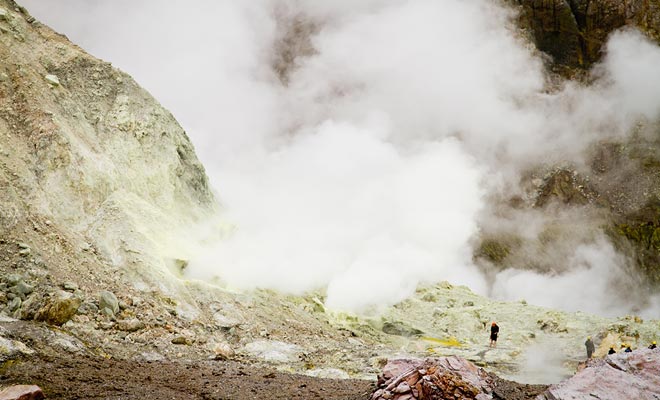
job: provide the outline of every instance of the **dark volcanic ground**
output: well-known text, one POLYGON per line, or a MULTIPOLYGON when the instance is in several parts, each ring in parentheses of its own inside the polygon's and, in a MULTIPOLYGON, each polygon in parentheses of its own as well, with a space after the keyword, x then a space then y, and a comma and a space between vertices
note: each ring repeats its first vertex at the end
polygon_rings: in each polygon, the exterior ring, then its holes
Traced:
MULTIPOLYGON (((132 361, 75 356, 62 358, 42 356, 4 364, 0 369, 0 387, 18 384, 35 384, 42 387, 47 399, 225 399, 317 399, 367 400, 374 389, 374 382, 361 380, 343 380, 323 379, 277 372, 254 365, 232 361, 132 361)), ((497 380, 493 399, 510 400, 531 400, 544 391, 545 385, 523 385, 493 377, 497 380)))
POLYGON ((80 357, 61 358, 37 358, 21 361, 3 368, 0 377, 0 387, 15 384, 36 384, 42 388, 47 399, 255 399, 342 399, 349 400, 368 399, 373 387, 373 382, 361 380, 340 380, 322 379, 276 372, 237 362, 229 361, 176 362, 168 361, 143 362, 108 359, 95 359, 80 357))

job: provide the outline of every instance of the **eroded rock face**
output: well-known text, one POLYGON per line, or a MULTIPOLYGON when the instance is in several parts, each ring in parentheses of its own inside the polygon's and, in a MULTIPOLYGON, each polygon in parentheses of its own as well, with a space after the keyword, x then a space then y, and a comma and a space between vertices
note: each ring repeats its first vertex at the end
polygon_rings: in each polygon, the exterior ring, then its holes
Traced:
POLYGON ((660 398, 660 351, 656 350, 643 349, 627 353, 621 353, 610 355, 603 359, 593 359, 588 361, 587 367, 578 372, 571 378, 549 388, 547 392, 536 398, 540 400, 595 399, 632 399, 647 400, 660 398))
POLYGON ((600 59, 602 46, 611 32, 625 25, 635 26, 656 41, 660 40, 660 0, 634 0, 630 1, 608 0, 517 0, 522 8, 522 24, 531 30, 538 48, 552 56, 555 63, 571 67, 587 67, 600 59))

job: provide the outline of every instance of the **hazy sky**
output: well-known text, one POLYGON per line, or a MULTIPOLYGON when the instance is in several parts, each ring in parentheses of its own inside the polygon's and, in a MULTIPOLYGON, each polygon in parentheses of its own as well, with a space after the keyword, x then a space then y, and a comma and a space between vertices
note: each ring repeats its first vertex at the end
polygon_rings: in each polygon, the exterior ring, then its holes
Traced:
MULTIPOLYGON (((34 15, 95 55, 131 74, 174 113, 191 137, 223 204, 223 221, 235 226, 233 233, 208 248, 188 268, 191 278, 216 278, 231 287, 265 287, 294 292, 327 287, 327 305, 333 308, 361 311, 380 304, 392 304, 410 295, 418 283, 445 280, 468 285, 478 293, 489 293, 486 279, 472 263, 472 240, 478 233, 487 195, 516 189, 518 169, 532 162, 578 161, 585 146, 599 137, 624 135, 638 117, 657 118, 660 110, 659 48, 631 30, 613 35, 594 84, 588 88, 570 82, 552 93, 545 90, 546 76, 540 56, 515 31, 512 11, 487 0, 385 0, 320 2, 308 0, 218 1, 22 0, 34 15), (292 60, 285 80, 272 68, 288 54, 292 60)), ((549 277, 530 271, 507 270, 497 276, 490 294, 502 299, 519 300, 566 309, 621 314, 635 306, 608 294, 608 282, 621 278, 623 261, 604 238, 587 243, 576 243, 567 273, 549 277)), ((647 312, 658 316, 657 306, 647 312)))

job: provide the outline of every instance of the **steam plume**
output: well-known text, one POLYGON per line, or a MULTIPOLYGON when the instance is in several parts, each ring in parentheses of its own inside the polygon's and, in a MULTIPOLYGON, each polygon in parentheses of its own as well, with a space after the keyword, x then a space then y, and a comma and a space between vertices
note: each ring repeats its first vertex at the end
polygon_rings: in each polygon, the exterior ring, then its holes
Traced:
MULTIPOLYGON (((633 30, 613 34, 595 83, 588 88, 571 82, 549 93, 541 57, 516 33, 511 9, 486 0, 323 2, 295 0, 165 2, 116 0, 112 2, 23 0, 24 4, 38 17, 90 51, 129 72, 175 113, 190 134, 225 207, 223 217, 237 228, 190 263, 190 278, 217 277, 223 284, 239 287, 267 287, 296 292, 326 287, 330 307, 360 311, 379 304, 391 304, 410 295, 419 282, 447 279, 486 294, 486 281, 471 262, 470 238, 476 235, 487 196, 517 189, 518 170, 535 162, 580 161, 584 148, 596 139, 624 135, 638 118, 656 119, 660 112, 660 50, 633 30)), ((500 298, 525 300, 549 306, 611 313, 606 283, 623 275, 622 262, 608 243, 597 240, 577 246, 567 273, 554 277, 512 270, 498 274, 492 294, 500 298), (574 286, 589 281, 596 285, 585 299, 574 286)), ((626 303, 615 312, 627 312, 634 304, 626 303)))

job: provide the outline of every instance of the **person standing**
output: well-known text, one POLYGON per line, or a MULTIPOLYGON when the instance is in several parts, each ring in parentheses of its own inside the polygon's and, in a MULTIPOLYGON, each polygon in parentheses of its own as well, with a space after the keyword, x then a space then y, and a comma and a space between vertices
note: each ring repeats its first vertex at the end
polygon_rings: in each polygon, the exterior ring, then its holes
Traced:
POLYGON ((497 339, 498 339, 499 327, 496 322, 492 322, 490 330, 490 343, 489 347, 496 347, 497 339))
POLYGON ((592 356, 595 350, 595 347, 593 342, 591 338, 591 336, 589 336, 585 342, 586 349, 587 353, 587 358, 592 358, 592 356))
POLYGON ((608 355, 615 354, 616 354, 616 349, 615 351, 614 346, 610 346, 610 348, 608 352, 608 355))
POLYGON ((651 345, 647 348, 651 349, 655 349, 657 348, 656 341, 653 341, 651 345))

